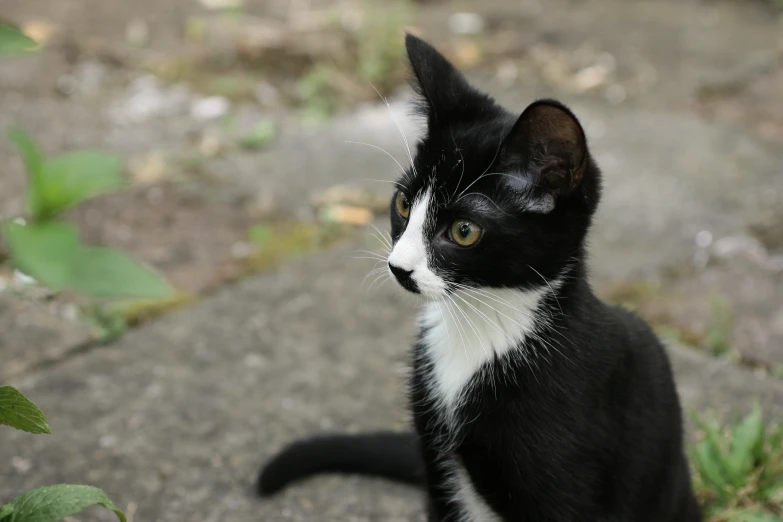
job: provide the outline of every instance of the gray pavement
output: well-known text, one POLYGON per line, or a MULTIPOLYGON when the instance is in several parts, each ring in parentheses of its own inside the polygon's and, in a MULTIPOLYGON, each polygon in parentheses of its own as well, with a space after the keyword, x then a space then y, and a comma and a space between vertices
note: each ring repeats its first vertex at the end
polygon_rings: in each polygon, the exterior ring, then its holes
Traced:
MULTIPOLYGON (((6 430, 2 432, 0 498, 8 498, 26 488, 64 481, 97 484, 106 489, 120 506, 137 508, 135 520, 175 521, 340 520, 420 520, 422 510, 418 492, 379 481, 354 478, 327 477, 294 487, 278 498, 261 502, 250 491, 260 463, 288 440, 321 430, 352 431, 406 427, 403 384, 409 344, 413 335, 415 306, 388 283, 369 293, 360 283, 369 266, 350 258, 356 245, 351 244, 303 259, 267 275, 253 277, 202 302, 129 334, 120 342, 31 375, 15 383, 46 411, 54 434, 40 437, 6 430)), ((759 398, 769 413, 783 406, 783 385, 685 348, 671 349, 685 407, 720 411, 745 410, 759 398)), ((110 519, 98 510, 78 520, 110 519)))
MULTIPOLYGON (((230 285, 200 302, 139 328, 111 346, 97 346, 88 328, 65 315, 57 303, 0 294, 0 383, 16 384, 46 411, 54 434, 40 437, 0 428, 0 503, 29 488, 60 482, 88 483, 102 487, 138 521, 422 521, 421 494, 403 486, 350 477, 325 477, 294 487, 275 499, 260 501, 250 491, 260 463, 288 440, 317 431, 354 431, 406 427, 404 378, 416 307, 387 284, 371 291, 361 283, 373 262, 350 259, 354 250, 371 244, 369 240, 351 242, 230 285)), ((783 169, 783 151, 743 129, 706 121, 690 110, 696 90, 780 44, 780 32, 764 12, 743 2, 692 3, 671 1, 633 7, 621 0, 526 2, 482 2, 481 10, 495 31, 511 30, 522 42, 512 61, 519 75, 513 83, 501 81, 495 69, 474 71, 470 78, 517 111, 539 96, 556 96, 572 106, 585 125, 592 148, 605 174, 606 191, 591 239, 594 283, 599 293, 610 296, 615 285, 645 285, 639 310, 657 325, 674 326, 700 343, 714 318, 710 306, 716 295, 729 303, 727 341, 744 360, 763 367, 783 363, 783 169), (571 80, 549 67, 566 65, 576 71, 604 52, 617 61, 606 85, 585 93, 561 86, 571 80), (627 99, 617 106, 605 101, 609 86, 626 88, 627 99)), ((196 281, 199 291, 232 277, 221 275, 250 224, 271 219, 314 220, 312 199, 336 184, 351 184, 387 196, 397 166, 381 151, 346 141, 361 141, 385 149, 404 164, 407 156, 398 130, 386 106, 374 102, 334 119, 324 130, 290 130, 283 117, 281 136, 264 152, 238 151, 203 158, 191 169, 173 162, 151 184, 84 207, 77 216, 88 240, 117 246, 155 265, 176 281, 196 281)), ((150 118, 117 123, 115 111, 131 105, 140 72, 113 67, 87 54, 75 64, 55 50, 27 60, 0 63, 0 126, 15 123, 28 128, 51 154, 74 147, 108 147, 122 152, 132 164, 154 152, 180 159, 193 153, 192 135, 222 135, 219 121, 194 122, 189 110, 195 91, 182 98, 176 88, 157 81, 147 94, 171 100, 150 118), (51 94, 62 74, 82 87, 69 98, 51 94), (103 79, 96 94, 87 88, 95 75, 103 79)), ((684 346, 670 349, 685 408, 729 414, 761 402, 770 418, 783 412, 783 382, 684 346)), ((152 16, 164 3, 147 1, 95 14, 107 24, 76 14, 61 23, 120 40, 129 16, 155 17, 153 44, 166 51, 172 32, 155 29, 179 23, 196 3, 181 1, 165 3, 170 18, 152 16)), ((21 213, 24 182, 20 163, 8 144, 0 143, 1 171, 0 216, 21 213)), ((407 91, 393 97, 391 110, 412 143, 420 127, 408 115, 407 91)), ((438 41, 447 41, 444 13, 434 3, 418 22, 438 41)), ((25 18, 45 11, 51 0, 11 0, 8 13, 25 18)), ((238 102, 230 114, 252 123, 271 114, 238 102)), ((90 2, 57 0, 63 14, 95 10, 90 2)), ((112 520, 108 513, 93 509, 77 520, 112 520)))

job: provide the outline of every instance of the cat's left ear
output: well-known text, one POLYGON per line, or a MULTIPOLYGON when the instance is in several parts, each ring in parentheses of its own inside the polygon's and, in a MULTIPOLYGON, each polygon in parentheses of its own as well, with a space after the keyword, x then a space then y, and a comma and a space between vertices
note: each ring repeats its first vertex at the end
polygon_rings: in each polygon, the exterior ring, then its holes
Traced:
POLYGON ((588 166, 588 152, 585 134, 581 125, 571 111, 558 102, 551 100, 540 100, 530 105, 520 116, 503 142, 501 158, 505 167, 516 173, 522 186, 533 189, 540 197, 540 211, 547 212, 552 209, 559 198, 571 194, 582 181, 588 166))
POLYGON ((461 73, 438 51, 428 43, 411 34, 407 34, 405 39, 406 49, 413 74, 413 86, 421 98, 420 111, 427 117, 430 124, 444 125, 454 117, 456 113, 469 111, 472 106, 480 108, 491 101, 489 97, 472 87, 461 73))

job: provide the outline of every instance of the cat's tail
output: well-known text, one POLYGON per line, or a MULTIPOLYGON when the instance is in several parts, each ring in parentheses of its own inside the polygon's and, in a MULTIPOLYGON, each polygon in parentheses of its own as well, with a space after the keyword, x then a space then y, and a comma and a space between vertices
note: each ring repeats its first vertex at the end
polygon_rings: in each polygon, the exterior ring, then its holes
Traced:
POLYGON ((260 474, 258 482, 258 493, 263 496, 271 495, 279 491, 292 482, 317 474, 330 472, 360 474, 385 478, 400 482, 418 485, 423 484, 424 479, 422 459, 420 455, 416 436, 412 433, 378 432, 352 435, 328 435, 297 441, 286 447, 266 464, 260 474))

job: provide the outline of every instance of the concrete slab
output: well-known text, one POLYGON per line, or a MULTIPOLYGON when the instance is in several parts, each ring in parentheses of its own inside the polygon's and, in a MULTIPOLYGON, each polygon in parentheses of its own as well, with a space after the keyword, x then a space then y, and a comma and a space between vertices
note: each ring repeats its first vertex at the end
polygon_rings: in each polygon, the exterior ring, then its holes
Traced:
MULTIPOLYGON (((54 435, 34 436, 3 429, 0 450, 0 499, 8 499, 26 488, 60 482, 91 483, 105 488, 121 507, 132 506, 138 520, 172 521, 347 520, 358 521, 423 520, 420 493, 401 486, 358 478, 328 477, 307 482, 270 501, 256 500, 251 489, 259 464, 288 440, 317 431, 351 431, 406 427, 403 381, 414 324, 415 306, 388 284, 370 293, 360 284, 370 265, 350 258, 356 245, 301 259, 274 273, 249 279, 202 302, 129 334, 117 344, 77 357, 15 383, 47 412, 54 435)), ((677 347, 672 353, 686 407, 744 410, 758 398, 770 412, 783 406, 783 383, 763 379, 729 364, 677 347)), ((93 510, 78 520, 109 520, 108 514, 93 510)))
POLYGON ((1 358, 0 367, 0 383, 4 383, 10 378, 21 375, 37 366, 56 363, 72 351, 87 345, 94 340, 92 333, 85 324, 66 319, 58 315, 62 310, 60 307, 50 306, 45 302, 38 302, 32 299, 23 299, 0 292, 0 349, 1 358))

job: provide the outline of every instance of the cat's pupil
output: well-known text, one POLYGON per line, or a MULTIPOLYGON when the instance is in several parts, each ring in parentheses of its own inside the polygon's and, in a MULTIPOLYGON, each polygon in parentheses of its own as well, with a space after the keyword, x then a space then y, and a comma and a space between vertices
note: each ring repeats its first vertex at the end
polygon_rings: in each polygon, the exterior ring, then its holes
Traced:
POLYGON ((462 222, 459 226, 459 233, 462 238, 467 238, 471 232, 471 228, 470 224, 466 222, 462 222))

